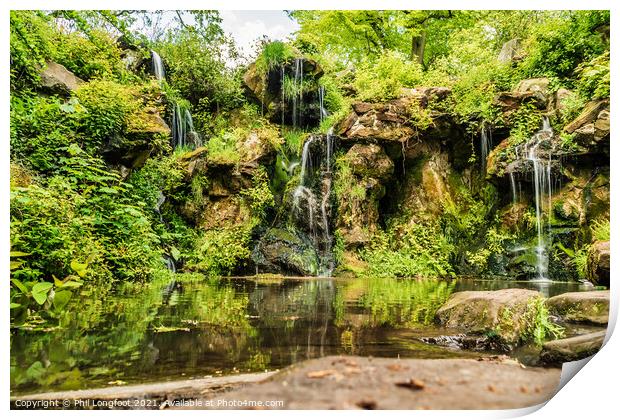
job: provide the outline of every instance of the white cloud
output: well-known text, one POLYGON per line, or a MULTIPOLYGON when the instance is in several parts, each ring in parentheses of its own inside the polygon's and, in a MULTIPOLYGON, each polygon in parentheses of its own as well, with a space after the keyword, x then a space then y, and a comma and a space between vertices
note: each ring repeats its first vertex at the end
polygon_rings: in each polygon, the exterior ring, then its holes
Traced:
POLYGON ((284 11, 269 11, 261 10, 259 11, 220 11, 220 15, 222 19, 222 27, 224 31, 232 36, 240 52, 247 57, 255 53, 253 50, 256 40, 264 36, 274 40, 286 40, 292 33, 298 29, 297 23, 288 17, 284 11))

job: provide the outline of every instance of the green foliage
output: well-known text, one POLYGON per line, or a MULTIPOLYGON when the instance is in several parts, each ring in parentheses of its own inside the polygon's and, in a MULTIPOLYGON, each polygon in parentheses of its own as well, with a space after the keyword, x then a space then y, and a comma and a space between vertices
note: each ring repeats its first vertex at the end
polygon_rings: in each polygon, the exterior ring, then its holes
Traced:
POLYGON ((527 304, 526 313, 525 317, 527 321, 526 327, 520 338, 524 342, 532 341, 538 345, 542 345, 547 338, 552 336, 555 339, 562 338, 564 330, 562 327, 550 321, 548 309, 543 298, 537 298, 530 300, 527 304))
POLYGON ((510 129, 511 143, 514 144, 519 144, 528 141, 532 136, 536 132, 540 129, 541 123, 541 116, 533 104, 525 104, 520 107, 511 115, 510 122, 511 131, 510 129))
POLYGON ((253 216, 260 220, 264 220, 266 216, 268 209, 272 208, 275 204, 274 198, 269 185, 269 177, 267 172, 264 167, 261 166, 254 172, 253 177, 252 188, 243 189, 239 194, 247 199, 253 216))
POLYGON ((80 129, 84 134, 85 138, 97 144, 116 134, 120 135, 133 121, 129 118, 140 109, 142 104, 135 90, 131 87, 105 80, 94 80, 79 87, 75 95, 86 111, 80 122, 80 129))
POLYGON ((250 256, 250 249, 248 248, 252 226, 243 226, 211 229, 205 232, 198 238, 195 246, 195 250, 189 262, 190 267, 203 272, 211 276, 220 275, 229 275, 237 266, 239 262, 250 256))
POLYGON ((366 274, 381 277, 433 277, 453 274, 449 259, 454 249, 453 245, 442 235, 438 227, 434 225, 413 224, 409 226, 400 227, 399 231, 391 230, 386 233, 379 232, 373 237, 369 246, 360 252, 362 259, 368 263, 369 268, 366 274))
POLYGON ((403 55, 395 52, 387 52, 375 60, 361 64, 356 73, 353 85, 357 92, 357 96, 360 100, 367 101, 384 101, 394 98, 398 96, 402 88, 410 88, 414 87, 422 81, 422 69, 418 63, 407 60, 403 55))
POLYGON ((594 240, 603 241, 610 241, 610 221, 606 219, 599 219, 601 220, 596 220, 592 222, 591 227, 592 232, 592 236, 594 240))
POLYGON ((576 83, 580 91, 584 97, 594 99, 605 98, 609 98, 610 94, 610 59, 609 50, 594 58, 588 62, 583 62, 577 67, 576 72, 580 75, 576 83))
POLYGON ((281 41, 273 41, 263 45, 262 50, 256 60, 256 67, 259 73, 264 75, 270 71, 275 69, 295 57, 295 51, 291 46, 281 41))

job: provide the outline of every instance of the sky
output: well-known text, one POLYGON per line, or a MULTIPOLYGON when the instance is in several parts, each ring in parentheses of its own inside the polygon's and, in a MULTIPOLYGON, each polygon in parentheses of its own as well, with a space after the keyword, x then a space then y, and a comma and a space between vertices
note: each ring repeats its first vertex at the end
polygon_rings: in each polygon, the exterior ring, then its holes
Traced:
POLYGON ((268 36, 272 40, 284 40, 300 27, 294 20, 290 19, 284 11, 263 10, 255 11, 229 11, 223 10, 219 12, 222 19, 222 27, 225 32, 231 35, 234 39, 240 52, 244 55, 251 55, 256 40, 264 35, 268 36))

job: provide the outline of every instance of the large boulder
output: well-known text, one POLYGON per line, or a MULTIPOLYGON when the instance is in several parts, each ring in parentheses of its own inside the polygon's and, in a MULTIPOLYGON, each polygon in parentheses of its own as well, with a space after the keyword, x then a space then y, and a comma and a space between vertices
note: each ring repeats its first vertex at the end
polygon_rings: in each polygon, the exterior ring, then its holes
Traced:
POLYGON ((253 251, 252 256, 258 270, 270 273, 279 273, 292 275, 313 276, 318 274, 319 261, 317 253, 312 243, 304 234, 283 229, 273 228, 267 231, 260 240, 253 251))
POLYGON ((561 365, 562 363, 580 360, 596 354, 603 344, 606 333, 606 329, 601 331, 558 340, 550 341, 544 344, 540 359, 543 364, 556 365, 561 365))
POLYGON ((520 51, 521 44, 519 39, 515 38, 504 43, 500 52, 498 56, 498 61, 505 63, 509 63, 517 60, 521 58, 520 51))
POLYGON ((505 289, 496 291, 468 291, 454 293, 448 300, 436 313, 436 319, 443 325, 450 328, 457 328, 473 334, 490 334, 497 335, 500 340, 507 344, 516 344, 523 340, 530 332, 532 322, 537 313, 536 301, 543 298, 539 292, 525 289, 505 289))
POLYGON ((587 103, 581 113, 570 123, 564 128, 565 132, 570 134, 574 132, 578 129, 590 123, 594 123, 602 110, 608 109, 609 105, 609 99, 600 99, 602 100, 591 101, 587 103))
POLYGON ((570 292, 555 296, 547 300, 545 303, 551 314, 561 317, 564 321, 575 322, 586 322, 596 324, 607 324, 609 315, 609 301, 610 291, 605 291, 570 292))
POLYGON ((598 241, 593 243, 588 254, 587 261, 587 274, 588 280, 595 284, 597 284, 609 287, 610 285, 610 241, 598 241))
POLYGON ((52 61, 48 61, 45 68, 40 71, 41 85, 43 89, 52 93, 68 93, 76 90, 80 84, 84 83, 84 81, 65 68, 63 65, 56 63, 52 61))

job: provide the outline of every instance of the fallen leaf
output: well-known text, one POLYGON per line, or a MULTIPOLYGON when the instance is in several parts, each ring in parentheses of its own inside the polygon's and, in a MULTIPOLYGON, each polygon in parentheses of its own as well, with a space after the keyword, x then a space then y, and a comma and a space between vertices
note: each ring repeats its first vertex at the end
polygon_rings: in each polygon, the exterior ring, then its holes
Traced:
POLYGON ((521 385, 519 389, 521 393, 527 393, 529 392, 527 387, 526 387, 522 385, 521 385))
POLYGON ((425 383, 421 380, 413 378, 410 379, 410 380, 403 382, 396 383, 397 386, 402 387, 408 388, 414 390, 421 390, 425 388, 425 383))
POLYGON ((496 388, 492 385, 487 385, 487 390, 490 392, 496 392, 496 388))
POLYGON ((408 367, 398 364, 390 364, 392 365, 388 365, 387 368, 388 370, 396 372, 406 370, 408 369, 408 367))
POLYGON ((322 378, 333 375, 335 375, 338 373, 334 370, 330 369, 328 370, 324 370, 308 372, 306 376, 313 379, 318 378, 322 378))

